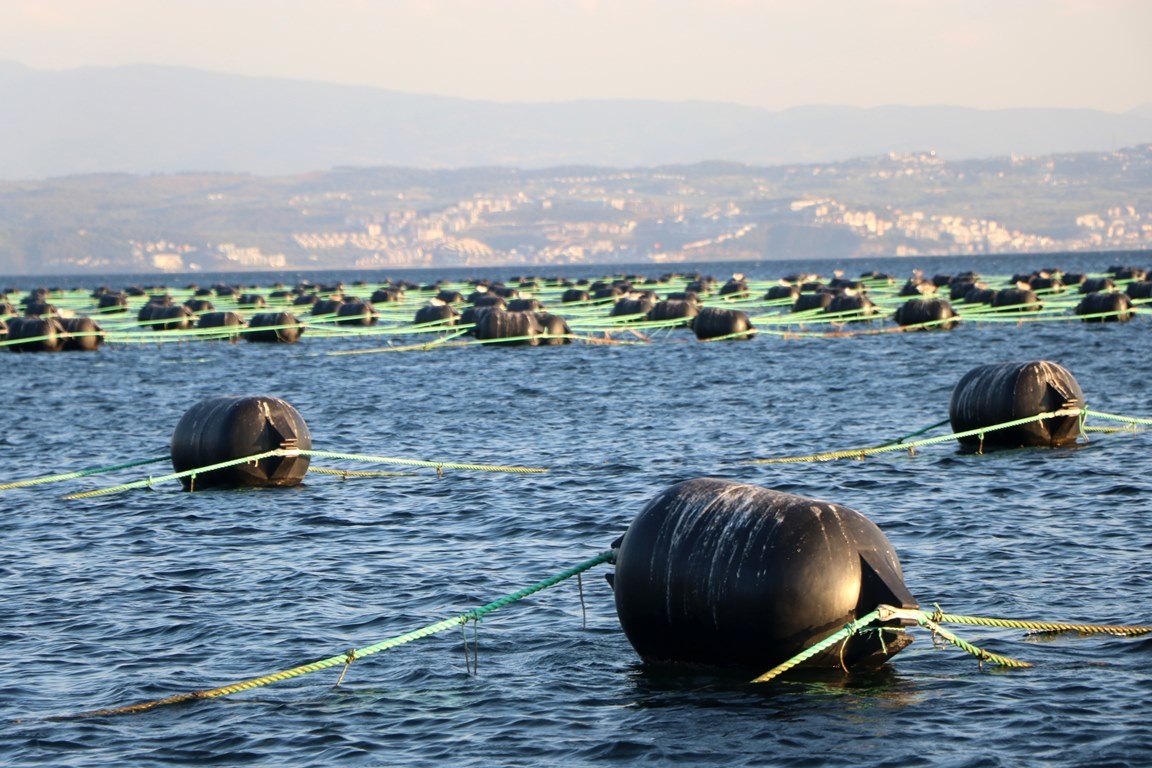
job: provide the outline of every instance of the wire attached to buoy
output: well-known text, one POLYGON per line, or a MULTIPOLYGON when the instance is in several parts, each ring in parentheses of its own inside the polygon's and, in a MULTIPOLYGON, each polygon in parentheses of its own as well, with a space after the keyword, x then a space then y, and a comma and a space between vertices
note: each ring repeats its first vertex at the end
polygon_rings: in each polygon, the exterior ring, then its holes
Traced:
POLYGON ((943 623, 954 623, 984 626, 1024 629, 1034 632, 1078 632, 1082 634, 1109 634, 1122 637, 1133 637, 1152 633, 1152 625, 1110 625, 1064 622, 1048 622, 945 614, 937 607, 935 612, 881 605, 872 612, 846 625, 840 630, 755 678, 751 682, 758 683, 772 680, 837 643, 844 643, 851 637, 879 622, 903 621, 930 629, 934 638, 939 637, 974 656, 982 663, 986 661, 1001 666, 1016 668, 1033 667, 1031 663, 992 653, 967 642, 939 625, 943 623))

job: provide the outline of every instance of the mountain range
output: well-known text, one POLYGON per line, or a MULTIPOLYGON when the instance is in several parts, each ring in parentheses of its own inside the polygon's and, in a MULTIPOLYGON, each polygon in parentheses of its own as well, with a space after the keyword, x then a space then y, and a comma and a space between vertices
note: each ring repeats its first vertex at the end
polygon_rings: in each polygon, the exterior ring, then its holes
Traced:
POLYGON ((415 94, 365 87, 215 73, 185 68, 139 65, 48 71, 0 61, 0 179, 15 180, 110 172, 137 174, 211 172, 282 175, 349 167, 399 166, 431 169, 502 166, 528 169, 570 165, 633 167, 716 161, 766 165, 831 162, 890 153, 933 151, 946 160, 1107 150, 1152 142, 1152 103, 1121 114, 1083 109, 1026 109, 982 110, 951 106, 884 106, 871 108, 808 106, 778 111, 726 103, 694 101, 587 100, 546 103, 504 103, 415 94))

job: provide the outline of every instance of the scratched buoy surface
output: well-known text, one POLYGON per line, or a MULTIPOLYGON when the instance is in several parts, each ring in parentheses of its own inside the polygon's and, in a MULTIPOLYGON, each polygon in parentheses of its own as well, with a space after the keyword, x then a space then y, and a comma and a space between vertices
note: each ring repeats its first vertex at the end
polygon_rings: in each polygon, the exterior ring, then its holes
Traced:
MULTIPOLYGON (((991 363, 973 368, 960 379, 953 390, 949 406, 950 423, 954 432, 960 433, 1062 410, 1084 408, 1086 399, 1077 380, 1068 369, 1052 361, 1038 360, 1023 362, 991 363)), ((963 449, 971 451, 1026 447, 1055 447, 1073 444, 1081 436, 1080 417, 1073 413, 1011 427, 957 438, 963 449)))
MULTIPOLYGON (((311 435, 303 417, 292 405, 281 399, 267 396, 223 396, 202 401, 187 410, 176 425, 171 442, 172 466, 177 473, 279 449, 311 449, 311 435)), ((308 456, 273 456, 180 478, 186 490, 222 486, 292 486, 300 483, 307 472, 309 460, 308 456)))
MULTIPOLYGON (((647 661, 745 667, 763 672, 781 663, 883 604, 912 608, 917 604, 905 586, 898 556, 880 529, 855 509, 748 484, 713 478, 698 478, 673 485, 650 502, 633 520, 619 545, 613 582, 617 612, 623 629, 639 655, 647 661)), ((806 662, 810 666, 851 666, 866 660, 877 664, 905 646, 908 636, 855 635, 848 642, 806 662)))

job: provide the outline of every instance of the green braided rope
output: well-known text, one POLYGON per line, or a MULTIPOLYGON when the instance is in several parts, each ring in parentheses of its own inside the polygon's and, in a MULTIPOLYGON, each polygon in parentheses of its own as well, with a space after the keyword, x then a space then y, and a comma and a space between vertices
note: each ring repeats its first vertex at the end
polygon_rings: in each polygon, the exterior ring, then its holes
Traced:
POLYGON ((95 468, 57 475, 47 476, 0 484, 0 490, 4 490, 21 487, 25 487, 79 478, 97 474, 169 460, 168 455, 154 458, 135 461, 107 467, 95 468))
POLYGON ((546 468, 536 468, 442 462, 406 459, 376 456, 309 450, 302 449, 294 452, 304 456, 382 463, 387 463, 411 466, 418 466, 439 469, 458 469, 515 473, 545 473, 550 471, 546 468))
POLYGON ((314 473, 335 475, 343 477, 383 477, 406 476, 418 476, 418 473, 412 472, 361 471, 341 469, 310 467, 309 471, 314 473))
POLYGON ((1130 417, 1106 413, 1094 410, 1084 409, 1085 416, 1093 416, 1104 419, 1111 420, 1120 421, 1132 424, 1152 425, 1152 418, 1146 418, 1130 417))
POLYGON ((292 455, 296 455, 297 451, 291 450, 278 449, 198 468, 112 487, 67 495, 62 498, 67 500, 84 499, 153 485, 153 484, 195 475, 215 470, 261 460, 265 458, 292 455))
POLYGON ((756 683, 767 682, 841 641, 846 639, 879 618, 879 611, 874 610, 868 614, 846 625, 840 630, 801 652, 795 656, 771 669, 749 682, 756 683))
POLYGON ((438 471, 445 469, 457 469, 527 474, 548 472, 548 468, 512 467, 504 466, 427 461, 297 449, 277 449, 231 460, 207 466, 111 487, 67 495, 62 498, 67 500, 84 499, 149 486, 154 484, 196 475, 241 464, 255 462, 266 458, 302 455, 380 463, 387 463, 434 468, 438 471))
POLYGON ((452 617, 359 649, 355 649, 310 663, 240 682, 216 688, 179 694, 164 698, 122 707, 96 710, 52 718, 62 720, 93 716, 126 714, 146 711, 161 706, 194 700, 215 698, 264 686, 343 664, 347 665, 358 659, 450 629, 472 620, 477 620, 489 613, 586 571, 599 564, 612 561, 616 554, 612 551, 606 551, 567 570, 482 606, 452 617))
POLYGON ((865 448, 852 449, 795 457, 786 457, 750 460, 746 463, 759 464, 768 464, 834 460, 842 458, 862 458, 870 455, 899 450, 908 450, 924 446, 947 442, 964 437, 979 436, 989 432, 1005 429, 1051 418, 1083 415, 1088 412, 1084 409, 1070 408, 1040 414, 999 424, 906 443, 897 443, 865 448))
POLYGON ((920 625, 926 627, 939 636, 982 661, 988 661, 997 665, 1015 668, 1033 667, 1031 663, 1021 661, 989 652, 967 642, 940 626, 929 618, 927 614, 923 614, 919 621, 920 625))
POLYGON ((1073 631, 1083 634, 1110 634, 1122 636, 1136 636, 1152 632, 1152 625, 1105 625, 1059 622, 1046 622, 970 616, 937 613, 925 615, 930 619, 938 622, 982 626, 1023 629, 1035 632, 1064 632, 1073 631))

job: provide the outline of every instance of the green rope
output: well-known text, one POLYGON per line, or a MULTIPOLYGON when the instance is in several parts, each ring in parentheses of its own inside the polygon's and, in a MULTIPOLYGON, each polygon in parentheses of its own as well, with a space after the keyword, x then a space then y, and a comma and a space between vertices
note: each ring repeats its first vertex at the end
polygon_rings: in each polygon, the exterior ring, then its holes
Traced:
POLYGON ((457 469, 530 474, 531 473, 545 473, 550 471, 546 468, 536 468, 442 462, 406 459, 377 456, 307 450, 299 450, 293 452, 304 456, 382 463, 427 467, 439 470, 444 469, 457 469))
POLYGON ((107 488, 66 495, 62 498, 67 500, 84 499, 144 487, 149 487, 154 484, 196 475, 246 463, 253 463, 266 458, 275 457, 306 456, 427 467, 436 469, 438 473, 445 469, 456 469, 527 474, 544 473, 548 472, 548 468, 535 468, 428 461, 298 449, 277 449, 211 465, 107 488))
POLYGON ((787 457, 751 460, 747 463, 764 464, 789 463, 832 460, 844 458, 858 458, 896 450, 912 450, 919 447, 947 442, 965 437, 980 436, 988 432, 1005 429, 1051 418, 1070 416, 1080 416, 1089 412, 1084 409, 1070 408, 1040 414, 1003 423, 907 443, 886 444, 881 446, 843 450, 798 457, 787 457))
POLYGON ((0 490, 37 485, 79 478, 97 474, 169 460, 168 455, 154 458, 141 460, 107 467, 95 468, 57 475, 47 476, 0 484, 0 490))
POLYGON ((256 462, 265 458, 297 455, 298 451, 292 450, 278 449, 203 467, 170 474, 159 477, 102 489, 67 495, 62 498, 67 500, 84 499, 153 485, 153 484, 195 475, 250 462, 256 462))
POLYGON ((164 698, 122 707, 96 710, 51 718, 55 720, 64 720, 85 717, 143 712, 160 706, 196 700, 220 697, 260 687, 339 665, 349 665, 355 660, 411 642, 458 626, 470 620, 477 620, 487 614, 581 573, 599 564, 612 561, 616 554, 612 551, 606 551, 563 572, 475 609, 365 647, 349 651, 310 663, 233 684, 211 689, 179 694, 164 698))
POLYGON ((841 641, 846 639, 879 618, 879 612, 874 610, 868 614, 848 624, 840 630, 752 680, 753 683, 767 682, 841 641))
POLYGON ((1120 636, 1135 636, 1152 633, 1152 625, 1105 625, 1059 622, 1048 622, 982 617, 937 613, 924 615, 937 622, 1019 629, 1023 629, 1033 632, 1077 632, 1081 634, 1110 634, 1120 636))

